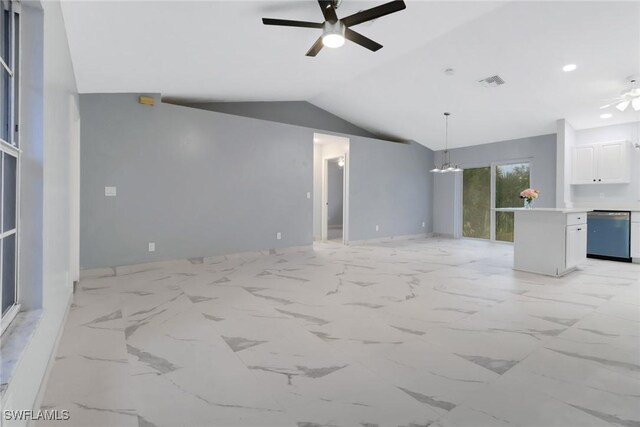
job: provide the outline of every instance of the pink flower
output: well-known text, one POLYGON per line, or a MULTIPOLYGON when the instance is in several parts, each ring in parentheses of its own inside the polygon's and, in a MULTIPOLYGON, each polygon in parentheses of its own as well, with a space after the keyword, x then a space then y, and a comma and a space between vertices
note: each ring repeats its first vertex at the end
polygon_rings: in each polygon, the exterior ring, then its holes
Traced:
POLYGON ((530 200, 538 198, 539 194, 539 192, 537 189, 529 188, 520 192, 520 197, 524 199, 528 199, 530 200))

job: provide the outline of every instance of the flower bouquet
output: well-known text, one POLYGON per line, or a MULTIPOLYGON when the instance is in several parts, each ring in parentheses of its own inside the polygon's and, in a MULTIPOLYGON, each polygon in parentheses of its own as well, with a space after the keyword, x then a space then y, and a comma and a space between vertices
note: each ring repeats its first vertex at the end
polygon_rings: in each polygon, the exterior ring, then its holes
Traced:
POLYGON ((532 207, 533 201, 539 197, 539 192, 537 189, 529 188, 520 192, 520 198, 525 200, 525 208, 529 209, 532 207))

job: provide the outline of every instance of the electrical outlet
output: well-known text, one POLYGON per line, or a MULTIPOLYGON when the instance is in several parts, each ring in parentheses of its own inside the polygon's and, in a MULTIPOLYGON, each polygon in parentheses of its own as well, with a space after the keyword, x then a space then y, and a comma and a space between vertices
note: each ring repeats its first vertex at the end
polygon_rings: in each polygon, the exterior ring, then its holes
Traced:
POLYGON ((311 192, 308 192, 306 193, 307 199, 311 199, 311 192))
POLYGON ((376 225, 375 228, 376 231, 379 231, 379 225, 376 225))
POLYGON ((276 234, 276 238, 277 240, 281 240, 282 236, 281 232, 277 232, 276 234))
POLYGON ((422 222, 422 226, 424 229, 425 225, 425 222, 422 222))
POLYGON ((148 252, 155 252, 155 242, 149 242, 148 245, 148 252))
POLYGON ((105 196, 108 197, 115 197, 117 193, 117 188, 114 186, 106 186, 105 189, 105 196))

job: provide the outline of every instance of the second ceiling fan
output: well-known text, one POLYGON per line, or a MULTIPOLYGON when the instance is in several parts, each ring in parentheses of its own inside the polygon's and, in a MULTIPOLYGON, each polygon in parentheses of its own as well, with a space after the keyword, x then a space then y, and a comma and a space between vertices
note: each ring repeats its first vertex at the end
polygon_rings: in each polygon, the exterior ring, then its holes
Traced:
POLYGON ((368 49, 375 52, 383 46, 353 30, 350 27, 405 9, 406 6, 403 0, 396 0, 373 8, 358 12, 342 19, 337 18, 336 8, 340 1, 332 0, 318 0, 319 5, 323 14, 325 20, 321 23, 303 21, 263 18, 263 24, 268 25, 323 29, 323 33, 316 41, 306 54, 306 56, 315 57, 324 46, 334 48, 342 46, 347 39, 368 49))

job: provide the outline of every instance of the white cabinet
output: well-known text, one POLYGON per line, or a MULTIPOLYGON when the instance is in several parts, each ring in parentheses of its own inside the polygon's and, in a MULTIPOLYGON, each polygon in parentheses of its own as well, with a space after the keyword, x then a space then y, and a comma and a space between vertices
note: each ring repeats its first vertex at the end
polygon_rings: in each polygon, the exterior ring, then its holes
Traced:
POLYGON ((515 209, 514 240, 514 269, 529 272, 555 276, 561 276, 572 271, 579 265, 585 262, 587 251, 587 216, 585 211, 554 209, 515 209))
POLYGON ((586 223, 581 225, 575 225, 567 226, 566 231, 566 269, 571 269, 586 261, 587 235, 587 227, 586 223))
POLYGON ((628 149, 630 144, 626 141, 614 141, 608 142, 574 147, 572 161, 572 184, 576 185, 581 184, 601 184, 624 183, 630 182, 630 157, 628 149))
POLYGON ((634 262, 640 262, 640 212, 632 212, 631 221, 631 257, 634 262))
POLYGON ((591 145, 586 146, 579 146, 574 148, 573 153, 573 158, 572 167, 573 175, 572 184, 589 184, 597 182, 596 147, 591 145))

